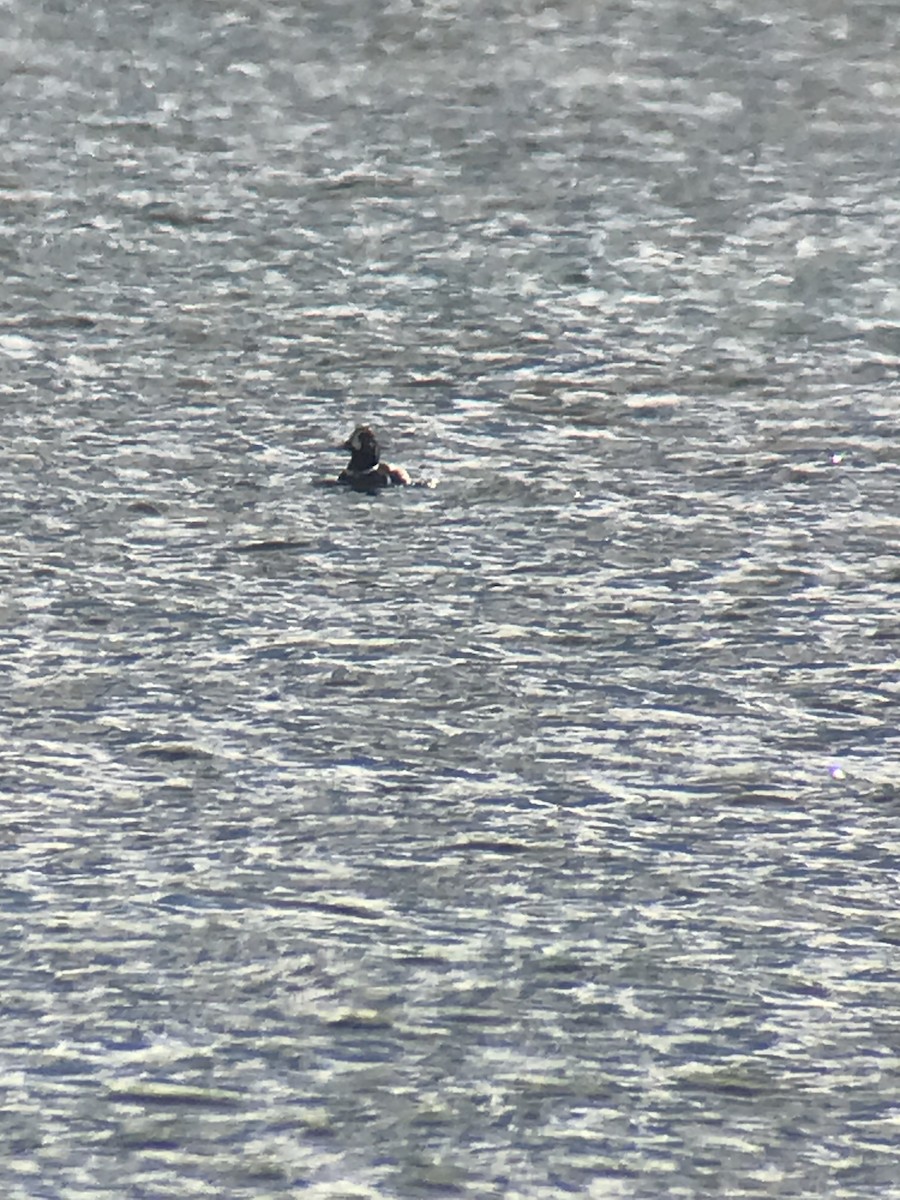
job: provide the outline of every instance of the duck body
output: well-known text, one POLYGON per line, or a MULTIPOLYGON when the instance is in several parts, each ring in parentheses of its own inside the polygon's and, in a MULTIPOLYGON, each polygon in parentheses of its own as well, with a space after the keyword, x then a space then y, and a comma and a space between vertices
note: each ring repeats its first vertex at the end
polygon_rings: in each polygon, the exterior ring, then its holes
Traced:
POLYGON ((385 487, 410 485, 412 481, 405 470, 381 461, 378 442, 370 426, 360 425, 340 448, 351 452, 350 462, 337 478, 338 483, 360 492, 373 492, 385 487))

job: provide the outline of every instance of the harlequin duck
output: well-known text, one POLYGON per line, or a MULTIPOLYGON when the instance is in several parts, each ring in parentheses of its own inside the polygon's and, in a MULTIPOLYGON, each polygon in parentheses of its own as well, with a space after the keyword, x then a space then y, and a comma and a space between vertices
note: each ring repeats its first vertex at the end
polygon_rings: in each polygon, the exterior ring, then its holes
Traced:
POLYGON ((380 450, 377 439, 369 426, 359 425, 340 448, 349 451, 351 455, 350 464, 339 474, 337 482, 358 491, 369 492, 385 487, 398 485, 402 486, 411 485, 411 478, 404 469, 392 466, 380 460, 380 450))

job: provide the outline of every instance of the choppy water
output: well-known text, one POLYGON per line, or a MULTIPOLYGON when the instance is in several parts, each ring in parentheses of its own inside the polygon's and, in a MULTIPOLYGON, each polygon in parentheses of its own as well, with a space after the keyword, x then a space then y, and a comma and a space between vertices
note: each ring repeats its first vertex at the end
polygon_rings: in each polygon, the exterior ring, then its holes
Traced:
POLYGON ((898 462, 900 18, 894 6, 641 3, 221 4, 42 4, 2 3, 0 145, 3 767, 0 1191, 7 1197, 422 1197, 898 1197, 900 926, 898 871, 898 462), (369 499, 311 485, 345 462, 332 448, 360 417, 378 424, 393 459, 437 486, 369 499))

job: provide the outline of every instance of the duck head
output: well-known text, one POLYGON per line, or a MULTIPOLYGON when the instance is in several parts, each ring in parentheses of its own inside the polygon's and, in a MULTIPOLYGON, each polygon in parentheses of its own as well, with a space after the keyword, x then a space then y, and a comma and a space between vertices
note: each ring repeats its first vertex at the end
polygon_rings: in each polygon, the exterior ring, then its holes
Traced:
POLYGON ((360 424, 353 432, 341 448, 350 452, 351 458, 349 469, 355 472, 366 472, 377 466, 380 456, 380 446, 370 426, 360 424))

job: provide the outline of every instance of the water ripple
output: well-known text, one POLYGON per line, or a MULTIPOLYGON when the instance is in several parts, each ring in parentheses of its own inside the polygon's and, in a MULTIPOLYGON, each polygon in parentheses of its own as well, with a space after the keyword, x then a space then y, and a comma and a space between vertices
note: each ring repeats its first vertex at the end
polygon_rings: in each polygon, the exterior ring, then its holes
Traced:
POLYGON ((882 7, 843 15, 671 5, 334 5, 315 13, 284 3, 156 12, 130 3, 90 20, 9 2, 0 244, 10 304, 1 328, 3 741, 4 1195, 128 1195, 590 1197, 896 1195, 897 991, 897 451, 896 22, 882 7), (389 458, 432 486, 369 497, 313 485, 341 469, 336 446, 359 419, 377 424, 389 458))

